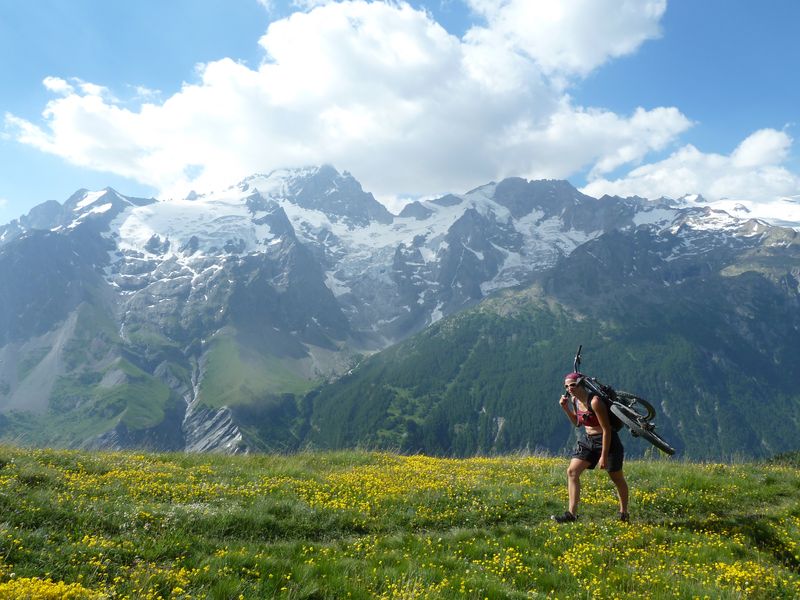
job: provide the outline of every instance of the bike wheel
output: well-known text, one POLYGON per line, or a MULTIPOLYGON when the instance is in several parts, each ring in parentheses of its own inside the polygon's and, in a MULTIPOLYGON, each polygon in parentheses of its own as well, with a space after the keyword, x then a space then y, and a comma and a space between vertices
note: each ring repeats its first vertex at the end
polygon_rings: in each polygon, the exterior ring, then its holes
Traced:
POLYGON ((642 398, 628 392, 622 391, 617 391, 616 394, 620 402, 621 402, 631 409, 639 416, 649 421, 655 417, 656 413, 654 408, 649 402, 642 398))
POLYGON ((668 443, 655 432, 654 427, 651 423, 642 422, 642 417, 629 408, 616 404, 611 406, 611 410, 630 430, 634 436, 642 437, 653 445, 669 455, 673 455, 676 451, 668 443))

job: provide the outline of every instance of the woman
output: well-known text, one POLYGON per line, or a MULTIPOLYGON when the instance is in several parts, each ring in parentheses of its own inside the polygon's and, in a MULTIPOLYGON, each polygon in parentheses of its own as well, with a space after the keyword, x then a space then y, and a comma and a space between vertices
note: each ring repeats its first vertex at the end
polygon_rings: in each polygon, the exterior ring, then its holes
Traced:
POLYGON ((584 375, 574 372, 566 375, 564 383, 566 393, 559 400, 560 405, 574 426, 584 428, 580 434, 567 471, 569 499, 569 509, 562 515, 552 515, 552 519, 559 523, 573 522, 577 520, 577 508, 580 498, 580 475, 587 469, 594 469, 596 465, 607 471, 616 488, 619 502, 618 520, 628 521, 628 487, 622 469, 624 458, 624 449, 617 433, 611 426, 608 410, 603 400, 596 395, 591 396, 583 384, 584 375))

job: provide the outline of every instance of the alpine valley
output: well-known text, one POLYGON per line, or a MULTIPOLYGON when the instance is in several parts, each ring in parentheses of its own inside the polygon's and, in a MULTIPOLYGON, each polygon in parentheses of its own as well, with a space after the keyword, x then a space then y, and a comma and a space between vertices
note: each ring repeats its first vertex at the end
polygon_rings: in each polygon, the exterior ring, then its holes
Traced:
MULTIPOLYGON (((47 201, 0 230, 0 439, 34 446, 234 452, 360 447, 457 456, 519 451, 561 452, 575 435, 556 402, 576 349, 583 344, 583 370, 618 388, 644 395, 656 407, 658 431, 686 457, 701 459, 765 456, 800 448, 800 222, 757 219, 740 205, 723 211, 694 196, 675 200, 586 196, 564 181, 503 180, 466 192, 408 204, 398 216, 390 213, 348 173, 326 166, 257 174, 224 191, 165 201, 128 197, 113 190, 78 191, 63 203, 47 201)), ((649 445, 622 434, 631 455, 650 451, 649 445)))

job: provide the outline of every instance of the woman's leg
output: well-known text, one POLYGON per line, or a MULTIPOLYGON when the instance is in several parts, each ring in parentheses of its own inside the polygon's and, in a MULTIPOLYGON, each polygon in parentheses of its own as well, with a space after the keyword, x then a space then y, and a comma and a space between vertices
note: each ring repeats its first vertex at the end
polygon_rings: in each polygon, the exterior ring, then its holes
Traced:
POLYGON ((589 467, 590 463, 580 459, 572 458, 569 464, 567 472, 568 480, 569 506, 568 511, 576 516, 577 507, 580 500, 580 475, 589 467))
POLYGON ((624 514, 628 513, 628 496, 629 492, 627 483, 622 470, 613 472, 609 472, 609 475, 616 487, 620 506, 620 512, 624 514))

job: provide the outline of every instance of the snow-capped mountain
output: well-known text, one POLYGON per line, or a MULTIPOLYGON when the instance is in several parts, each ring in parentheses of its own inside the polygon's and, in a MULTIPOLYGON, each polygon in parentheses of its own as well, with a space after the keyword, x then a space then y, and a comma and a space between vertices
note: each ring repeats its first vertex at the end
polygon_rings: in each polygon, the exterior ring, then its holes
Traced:
POLYGON ((27 421, 18 414, 46 415, 60 432, 38 431, 30 437, 54 443, 122 447, 150 444, 165 448, 238 451, 267 436, 297 436, 298 432, 254 432, 252 423, 279 422, 302 409, 285 398, 348 369, 361 353, 380 350, 501 289, 527 284, 547 273, 578 248, 611 232, 624 232, 633 241, 638 230, 653 233, 664 263, 687 264, 712 254, 732 257, 768 245, 797 244, 795 230, 774 227, 742 210, 706 206, 697 198, 648 200, 585 196, 565 181, 528 181, 514 177, 463 193, 410 204, 398 215, 391 214, 348 173, 325 166, 255 175, 227 189, 182 199, 161 201, 127 197, 113 190, 78 191, 63 204, 48 202, 0 229, 0 276, 6 285, 0 300, 0 410, 15 415, 8 426, 17 433, 27 421), (81 419, 82 428, 68 424, 81 419))
POLYGON ((768 202, 763 201, 755 202, 744 200, 738 200, 722 199, 714 201, 708 201, 700 194, 690 194, 677 199, 674 204, 680 207, 703 207, 726 213, 732 216, 744 219, 757 219, 776 226, 789 227, 800 231, 800 196, 779 198, 768 202))

